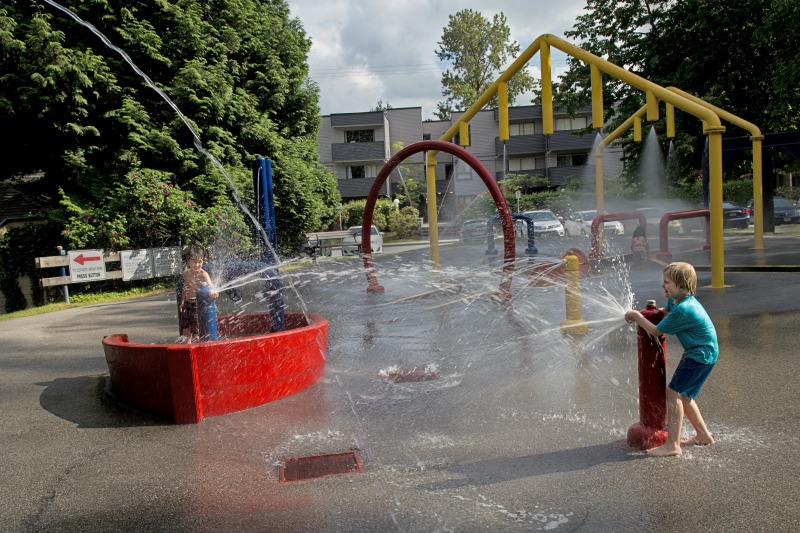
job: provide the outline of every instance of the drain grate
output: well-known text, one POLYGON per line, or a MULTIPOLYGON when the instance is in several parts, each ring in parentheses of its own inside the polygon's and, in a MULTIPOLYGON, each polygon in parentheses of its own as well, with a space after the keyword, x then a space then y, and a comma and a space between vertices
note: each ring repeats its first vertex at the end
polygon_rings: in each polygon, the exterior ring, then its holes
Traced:
POLYGON ((284 458, 283 463, 278 470, 279 479, 280 483, 299 481, 333 475, 349 474, 363 471, 363 466, 356 450, 346 452, 330 454, 324 454, 309 456, 284 458))
POLYGON ((413 367, 415 368, 396 369, 392 369, 388 371, 382 371, 381 376, 384 382, 400 383, 407 382, 415 382, 430 381, 439 379, 438 371, 430 368, 424 368, 413 367))

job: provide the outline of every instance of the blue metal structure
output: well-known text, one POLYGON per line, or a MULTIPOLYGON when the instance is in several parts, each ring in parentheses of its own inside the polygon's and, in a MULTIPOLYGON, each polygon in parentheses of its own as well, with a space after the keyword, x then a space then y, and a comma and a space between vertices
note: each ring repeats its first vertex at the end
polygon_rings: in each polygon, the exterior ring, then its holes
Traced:
MULTIPOLYGON (((525 220, 527 229, 528 237, 527 246, 525 250, 525 255, 534 255, 538 254, 538 250, 535 245, 535 237, 534 232, 535 226, 533 220, 529 215, 522 213, 513 213, 510 215, 513 220, 525 220)), ((495 247, 494 242, 495 238, 494 233, 491 229, 494 224, 500 220, 500 215, 496 214, 489 218, 486 223, 487 231, 487 238, 488 248, 485 255, 496 255, 498 252, 495 247)))

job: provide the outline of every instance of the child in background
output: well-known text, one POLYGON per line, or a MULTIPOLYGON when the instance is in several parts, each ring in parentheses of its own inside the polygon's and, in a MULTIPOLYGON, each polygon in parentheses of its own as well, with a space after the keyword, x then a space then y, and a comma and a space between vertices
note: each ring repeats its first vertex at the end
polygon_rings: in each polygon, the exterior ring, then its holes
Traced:
MULTIPOLYGON (((205 283, 211 290, 213 286, 209 275, 202 267, 204 261, 203 250, 197 246, 193 246, 188 250, 187 263, 188 267, 182 272, 183 282, 183 288, 181 293, 180 314, 180 323, 183 340, 191 344, 195 338, 199 339, 199 322, 196 295, 197 290, 205 283)), ((219 292, 214 291, 211 296, 216 299, 219 292)))
POLYGON ((639 225, 634 231, 632 235, 632 240, 631 249, 635 259, 642 259, 649 256, 649 245, 647 241, 645 229, 639 225))
POLYGON ((625 313, 625 320, 636 324, 653 336, 665 334, 675 335, 685 350, 666 391, 668 439, 662 446, 647 450, 648 455, 657 457, 682 455, 681 445, 709 445, 715 442, 705 423, 698 407, 694 400, 716 363, 719 351, 716 332, 713 323, 702 306, 694 297, 697 285, 697 277, 694 268, 689 263, 677 262, 664 267, 662 287, 668 300, 664 310, 667 316, 658 324, 652 324, 638 310, 630 310, 625 313), (684 413, 696 431, 695 436, 685 441, 680 441, 684 413))

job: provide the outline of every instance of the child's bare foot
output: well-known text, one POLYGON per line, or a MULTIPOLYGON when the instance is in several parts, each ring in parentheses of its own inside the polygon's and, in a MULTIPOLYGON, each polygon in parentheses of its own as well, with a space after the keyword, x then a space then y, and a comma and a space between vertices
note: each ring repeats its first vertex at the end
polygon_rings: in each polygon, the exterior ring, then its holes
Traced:
POLYGON ((694 436, 694 437, 680 442, 681 446, 690 446, 694 445, 699 446, 706 446, 714 444, 715 440, 711 437, 709 437, 709 440, 702 439, 698 436, 694 436))
POLYGON ((655 448, 648 449, 646 452, 647 455, 651 457, 663 457, 678 456, 683 453, 679 447, 676 449, 672 446, 668 444, 663 445, 655 448))

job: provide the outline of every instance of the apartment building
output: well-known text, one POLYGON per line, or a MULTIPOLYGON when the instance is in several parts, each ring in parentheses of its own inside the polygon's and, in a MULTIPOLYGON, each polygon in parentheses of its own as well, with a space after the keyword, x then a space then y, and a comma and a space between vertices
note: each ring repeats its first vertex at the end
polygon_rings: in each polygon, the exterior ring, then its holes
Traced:
MULTIPOLYGON (((481 110, 470 121, 468 151, 481 161, 497 180, 503 180, 508 174, 538 176, 537 189, 559 188, 567 179, 593 181, 594 161, 589 155, 599 138, 597 133, 582 134, 591 123, 591 108, 580 109, 573 117, 563 111, 554 112, 554 133, 548 137, 543 134, 542 106, 509 107, 509 140, 503 143, 499 138, 499 114, 497 110, 481 110)), ((323 115, 318 140, 318 149, 321 162, 337 176, 340 191, 344 200, 366 198, 378 173, 385 162, 402 148, 420 140, 439 139, 462 114, 454 113, 451 121, 422 121, 422 108, 414 107, 372 112, 323 115)), ((485 184, 469 166, 447 153, 439 152, 436 159, 436 185, 440 216, 445 220, 455 216, 478 195, 486 191, 485 184)), ((404 161, 389 177, 380 192, 384 196, 391 197, 402 190, 404 179, 410 177, 424 181, 424 155, 419 153, 404 161)), ((603 162, 604 174, 615 174, 621 171, 620 152, 610 148, 603 162)))

